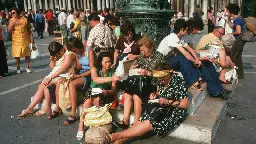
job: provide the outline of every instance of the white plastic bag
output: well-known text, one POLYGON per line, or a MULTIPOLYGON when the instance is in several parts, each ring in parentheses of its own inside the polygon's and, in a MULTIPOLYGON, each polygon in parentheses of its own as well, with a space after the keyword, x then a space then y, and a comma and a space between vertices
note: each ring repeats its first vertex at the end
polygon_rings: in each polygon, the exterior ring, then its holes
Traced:
POLYGON ((119 61, 119 64, 117 68, 116 69, 116 73, 115 74, 120 77, 123 77, 125 74, 123 67, 123 61, 127 60, 127 57, 128 56, 124 57, 122 61, 119 61))
POLYGON ((31 59, 34 59, 40 56, 40 53, 36 44, 34 44, 30 43, 29 48, 30 46, 31 55, 31 59))
POLYGON ((229 81, 231 81, 232 78, 235 79, 237 78, 237 72, 236 71, 237 67, 233 67, 235 68, 231 69, 225 73, 225 79, 229 81))

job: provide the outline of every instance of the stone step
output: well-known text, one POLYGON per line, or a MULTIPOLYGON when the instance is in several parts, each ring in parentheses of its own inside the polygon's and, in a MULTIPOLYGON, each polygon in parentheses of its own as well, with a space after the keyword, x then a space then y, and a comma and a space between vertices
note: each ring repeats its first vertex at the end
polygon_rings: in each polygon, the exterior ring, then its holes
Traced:
MULTIPOLYGON (((220 122, 222 118, 225 113, 227 106, 228 100, 225 101, 220 98, 215 98, 207 96, 194 115, 189 115, 185 121, 177 128, 175 130, 170 132, 168 136, 195 142, 201 143, 205 143, 210 144, 215 135, 216 132, 218 128, 220 122)), ((119 121, 123 119, 123 112, 120 108, 120 110, 118 110, 116 115, 113 115, 113 117, 114 121, 119 121)), ((234 90, 238 82, 236 78, 231 85, 223 85, 223 87, 227 90, 234 90)), ((134 114, 131 114, 130 119, 130 123, 133 123, 134 118, 134 114)), ((232 96, 233 92, 229 95, 232 96)))

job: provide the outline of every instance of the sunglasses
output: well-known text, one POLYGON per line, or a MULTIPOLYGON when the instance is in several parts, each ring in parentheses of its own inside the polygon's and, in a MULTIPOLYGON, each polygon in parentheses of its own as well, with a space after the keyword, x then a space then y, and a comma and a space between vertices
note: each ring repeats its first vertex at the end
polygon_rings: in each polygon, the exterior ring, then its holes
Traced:
POLYGON ((218 30, 217 30, 221 35, 225 35, 225 33, 222 33, 218 30))
POLYGON ((16 12, 12 12, 11 14, 16 14, 16 12))

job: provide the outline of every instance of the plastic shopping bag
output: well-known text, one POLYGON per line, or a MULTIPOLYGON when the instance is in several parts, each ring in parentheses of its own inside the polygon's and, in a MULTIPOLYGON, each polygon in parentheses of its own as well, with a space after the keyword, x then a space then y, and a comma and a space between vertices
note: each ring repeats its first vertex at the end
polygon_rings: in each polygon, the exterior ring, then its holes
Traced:
POLYGON ((30 43, 29 48, 30 46, 31 55, 31 59, 34 59, 40 56, 40 53, 36 44, 34 44, 30 43))

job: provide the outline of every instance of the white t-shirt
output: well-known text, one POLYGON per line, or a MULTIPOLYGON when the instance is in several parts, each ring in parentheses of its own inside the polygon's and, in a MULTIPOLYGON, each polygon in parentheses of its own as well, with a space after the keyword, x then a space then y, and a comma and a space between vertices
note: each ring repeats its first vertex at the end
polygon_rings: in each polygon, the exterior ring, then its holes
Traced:
POLYGON ((100 23, 102 23, 102 25, 105 19, 103 16, 99 15, 98 15, 100 18, 100 23))
POLYGON ((74 19, 72 14, 70 14, 67 18, 67 26, 70 30, 70 25, 73 21, 74 24, 75 20, 76 19, 74 19))
POLYGON ((157 51, 161 53, 165 56, 177 47, 186 47, 188 45, 184 40, 180 40, 175 33, 171 33, 171 34, 165 37, 160 43, 157 49, 157 51))
POLYGON ((58 21, 59 25, 63 25, 66 24, 67 16, 64 12, 61 12, 58 16, 58 21))

